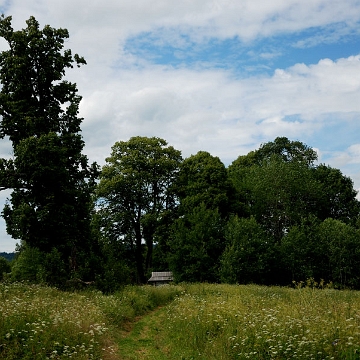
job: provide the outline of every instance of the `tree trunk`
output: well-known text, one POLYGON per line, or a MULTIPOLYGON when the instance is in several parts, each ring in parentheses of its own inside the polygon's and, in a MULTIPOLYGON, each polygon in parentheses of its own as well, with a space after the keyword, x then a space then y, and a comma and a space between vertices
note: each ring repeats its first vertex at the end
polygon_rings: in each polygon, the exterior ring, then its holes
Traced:
POLYGON ((145 276, 144 273, 143 259, 142 250, 142 246, 141 242, 142 238, 141 231, 140 222, 136 222, 134 225, 135 233, 135 240, 136 244, 135 255, 136 261, 137 275, 137 279, 138 283, 143 284, 146 282, 145 276))

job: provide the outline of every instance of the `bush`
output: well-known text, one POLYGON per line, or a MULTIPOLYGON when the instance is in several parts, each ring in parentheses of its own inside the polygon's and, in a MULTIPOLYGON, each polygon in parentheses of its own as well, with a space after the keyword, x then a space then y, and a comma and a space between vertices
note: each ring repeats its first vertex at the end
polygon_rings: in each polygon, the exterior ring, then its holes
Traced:
POLYGON ((45 253, 36 248, 24 246, 15 260, 12 267, 11 280, 14 281, 27 281, 32 283, 47 284, 61 287, 65 286, 67 278, 67 274, 64 263, 58 250, 54 248, 50 253, 45 253))
POLYGON ((0 280, 1 282, 4 278, 4 274, 9 273, 10 273, 11 269, 10 263, 5 258, 1 257, 0 258, 0 280))

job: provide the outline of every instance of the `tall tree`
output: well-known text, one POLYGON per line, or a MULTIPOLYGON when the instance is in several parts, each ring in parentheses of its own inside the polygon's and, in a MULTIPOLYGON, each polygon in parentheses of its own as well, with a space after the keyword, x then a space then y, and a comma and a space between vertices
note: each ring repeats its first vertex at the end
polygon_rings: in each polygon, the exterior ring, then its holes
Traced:
POLYGON ((218 157, 213 156, 209 153, 204 151, 199 151, 198 153, 187 158, 183 161, 180 167, 180 171, 175 188, 180 200, 180 213, 191 212, 193 208, 204 203, 207 208, 212 209, 218 209, 221 216, 226 216, 229 212, 230 199, 233 189, 227 175, 227 171, 224 165, 218 157))
POLYGON ((299 223, 302 218, 306 218, 310 214, 316 212, 316 205, 318 196, 321 188, 317 181, 313 179, 311 170, 303 162, 285 162, 280 158, 274 155, 270 159, 266 159, 259 165, 254 165, 250 167, 244 180, 246 187, 249 191, 247 198, 251 213, 256 219, 261 224, 279 241, 289 228, 299 223))
POLYGON ((330 218, 342 221, 342 222, 350 224, 355 224, 360 214, 360 203, 356 197, 358 192, 354 189, 353 182, 350 178, 343 175, 340 170, 321 164, 313 169, 314 177, 321 185, 322 189, 317 207, 318 213, 318 217, 323 220, 330 218))
POLYGON ((217 208, 215 209, 208 208, 202 203, 196 206, 184 215, 177 219, 172 226, 173 230, 170 242, 170 267, 174 274, 175 280, 181 281, 204 282, 202 281, 215 282, 219 281, 219 258, 224 249, 224 221, 221 217, 217 208))
POLYGON ((71 50, 63 50, 64 42, 69 36, 67 29, 55 29, 47 25, 41 30, 35 18, 31 16, 27 23, 27 28, 15 32, 11 24, 12 18, 1 16, 0 21, 0 35, 8 43, 8 49, 0 54, 0 79, 2 86, 0 94, 0 137, 10 139, 13 147, 13 159, 0 159, 0 187, 13 189, 10 199, 3 211, 8 233, 13 237, 24 241, 27 245, 45 252, 51 252, 54 248, 59 251, 66 263, 70 264, 71 270, 77 270, 82 253, 87 253, 89 249, 91 192, 95 185, 94 180, 97 175, 97 165, 89 166, 87 158, 82 152, 84 144, 80 131, 81 119, 78 115, 81 97, 77 93, 76 85, 63 79, 66 69, 86 63, 84 59, 76 54, 72 55, 71 50))
POLYGON ((224 248, 223 224, 225 219, 231 211, 230 198, 232 188, 227 176, 226 168, 219 158, 212 156, 209 152, 199 151, 198 153, 189 157, 182 162, 176 184, 174 188, 179 198, 178 218, 174 222, 169 240, 170 254, 170 266, 177 280, 196 281, 219 281, 219 258, 224 248))
POLYGON ((98 191, 99 203, 108 220, 113 235, 119 241, 124 241, 130 246, 134 246, 137 269, 138 282, 145 282, 145 273, 151 265, 154 237, 157 229, 162 222, 163 217, 176 206, 176 198, 171 189, 178 173, 179 165, 182 160, 180 151, 176 150, 171 146, 167 146, 167 141, 154 137, 150 138, 137 136, 127 141, 116 142, 112 149, 111 156, 106 159, 106 164, 102 169, 98 191), (143 262, 143 241, 146 245, 146 254, 145 269, 143 262))
POLYGON ((220 273, 222 281, 230 283, 239 283, 243 284, 250 283, 264 284, 272 281, 276 283, 277 279, 273 278, 272 269, 274 263, 275 253, 274 241, 271 236, 265 232, 261 225, 252 217, 248 218, 241 218, 234 216, 229 219, 225 230, 226 248, 221 256, 221 264, 220 273))
MULTIPOLYGON (((359 290, 360 286, 360 278, 358 269, 360 265, 360 231, 354 227, 341 221, 328 218, 319 225, 319 242, 327 244, 327 250, 326 255, 329 260, 329 277, 334 283, 342 287, 353 287, 359 290)), ((323 279, 327 279, 324 275, 323 279)))
POLYGON ((311 167, 317 159, 317 153, 310 147, 303 143, 299 141, 291 141, 285 137, 277 137, 274 141, 266 143, 261 145, 259 149, 255 151, 254 158, 258 163, 275 155, 281 158, 285 162, 301 162, 306 164, 311 167))
MULTIPOLYGON (((304 169, 309 169, 314 167, 314 163, 317 159, 317 153, 311 148, 305 144, 299 141, 291 141, 285 137, 277 137, 275 140, 261 145, 259 149, 250 152, 246 155, 240 156, 228 167, 229 178, 236 189, 235 200, 237 213, 241 216, 248 216, 253 213, 253 208, 251 196, 253 186, 251 181, 247 183, 245 180, 253 170, 255 165, 259 168, 263 167, 267 167, 275 162, 279 164, 283 164, 289 168, 301 167, 304 169)), ((261 179, 256 179, 256 181, 261 181, 261 179)))

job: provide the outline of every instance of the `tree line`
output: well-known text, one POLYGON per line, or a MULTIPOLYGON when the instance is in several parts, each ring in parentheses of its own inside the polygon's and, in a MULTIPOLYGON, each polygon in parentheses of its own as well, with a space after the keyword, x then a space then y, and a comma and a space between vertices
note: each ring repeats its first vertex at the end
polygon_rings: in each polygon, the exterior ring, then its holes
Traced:
POLYGON ((161 138, 137 136, 114 144, 104 167, 89 163, 83 152, 84 144, 81 134, 80 101, 76 85, 64 79, 67 69, 86 64, 86 60, 63 47, 69 36, 67 29, 41 28, 35 18, 30 18, 25 29, 14 31, 11 18, 2 16, 0 20, 0 36, 6 40, 9 49, 0 53, 0 137, 12 143, 13 157, 0 160, 0 189, 13 189, 2 212, 8 233, 20 242, 8 279, 42 282, 61 287, 73 282, 94 283, 99 289, 110 292, 128 283, 145 283, 151 271, 172 270, 176 281, 276 284, 283 285, 311 278, 332 282, 341 287, 360 288, 360 276, 357 270, 360 264, 360 206, 352 180, 339 170, 317 162, 317 153, 306 144, 281 136, 236 159, 227 167, 218 158, 203 150, 184 159, 181 153, 161 138))

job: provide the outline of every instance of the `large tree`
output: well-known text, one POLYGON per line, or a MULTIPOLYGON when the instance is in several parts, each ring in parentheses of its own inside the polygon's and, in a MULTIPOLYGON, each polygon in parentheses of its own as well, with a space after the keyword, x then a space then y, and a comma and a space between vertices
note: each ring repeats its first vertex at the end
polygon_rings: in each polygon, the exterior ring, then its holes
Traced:
POLYGON ((10 199, 3 211, 8 233, 14 238, 24 241, 27 245, 44 252, 51 252, 54 248, 62 254, 63 260, 70 265, 71 270, 77 270, 81 255, 89 252, 91 192, 93 188, 97 170, 95 164, 89 167, 87 157, 81 153, 84 146, 80 126, 82 119, 78 115, 81 97, 77 93, 76 84, 63 80, 66 69, 86 63, 84 59, 76 54, 73 56, 70 50, 63 50, 64 43, 69 37, 67 29, 55 29, 47 25, 42 30, 34 17, 29 17, 26 28, 15 32, 11 24, 12 18, 1 16, 0 21, 0 36, 8 43, 8 49, 0 54, 0 80, 2 85, 0 95, 0 138, 11 140, 13 149, 13 159, 0 159, 0 187, 13 189, 10 199))
MULTIPOLYGON (((275 140, 261 145, 259 149, 250 152, 246 155, 239 156, 228 168, 229 177, 236 190, 235 199, 237 213, 241 216, 248 216, 254 214, 253 183, 250 174, 256 171, 261 171, 268 174, 267 169, 273 168, 275 164, 283 164, 280 172, 287 168, 289 171, 294 172, 295 180, 299 176, 298 172, 295 168, 309 169, 314 167, 314 163, 317 159, 317 155, 315 151, 305 144, 299 141, 292 141, 285 137, 277 137, 275 140)), ((267 180, 260 178, 261 174, 253 174, 256 176, 255 181, 260 182, 271 188, 273 179, 268 178, 267 180)), ((275 186, 282 181, 280 173, 279 173, 274 184, 275 186)), ((269 196, 268 189, 264 189, 265 195, 269 196)), ((288 173, 287 177, 291 179, 292 174, 288 173)), ((291 183, 286 185, 287 188, 292 187, 291 183)), ((257 185, 259 191, 262 188, 257 185)), ((273 175, 276 175, 276 168, 273 175)), ((285 188, 282 192, 285 193, 285 188)), ((259 205, 261 205, 261 198, 259 205)))
POLYGON ((151 264, 154 239, 157 230, 162 223, 162 219, 176 206, 176 199, 172 190, 172 185, 178 173, 179 165, 182 160, 180 151, 176 150, 164 140, 156 137, 139 137, 133 137, 128 141, 118 141, 112 148, 111 156, 106 159, 106 164, 102 169, 98 189, 99 205, 105 221, 102 225, 102 230, 107 232, 114 240, 125 242, 127 246, 134 247, 137 270, 137 279, 140 283, 145 281, 145 272, 150 268, 151 264), (146 243, 146 253, 145 268, 143 261, 143 243, 146 243))
POLYGON ((219 258, 225 246, 223 233, 224 221, 231 211, 230 200, 232 189, 230 182, 228 181, 226 168, 219 158, 212 156, 209 152, 199 151, 198 153, 189 157, 182 162, 176 183, 175 190, 179 198, 178 218, 174 222, 169 240, 170 256, 170 266, 177 280, 186 281, 218 281, 219 258))
POLYGON ((250 283, 256 283, 260 284, 275 282, 278 280, 273 278, 274 259, 276 255, 273 238, 266 233, 263 228, 253 217, 247 218, 240 218, 234 215, 228 222, 225 230, 226 248, 221 256, 221 262, 220 273, 222 281, 230 283, 239 283, 243 284, 250 283))
POLYGON ((277 156, 273 156, 269 159, 265 159, 258 165, 254 165, 249 168, 244 180, 245 186, 249 191, 247 195, 248 204, 251 213, 260 224, 264 225, 267 231, 273 235, 278 242, 283 236, 291 226, 298 224, 304 218, 317 211, 316 206, 318 197, 321 190, 320 184, 313 178, 311 170, 303 162, 285 162, 277 156))
POLYGON ((317 207, 317 213, 319 218, 323 220, 330 218, 342 221, 343 223, 355 224, 360 214, 360 203, 356 197, 358 192, 354 189, 353 182, 350 178, 342 174, 342 173, 339 169, 333 168, 324 164, 321 164, 313 170, 315 179, 321 183, 322 189, 317 207))
POLYGON ((224 165, 218 157, 213 156, 209 153, 204 151, 199 151, 198 153, 187 158, 182 162, 175 188, 180 200, 180 213, 181 215, 187 212, 192 212, 192 209, 204 203, 207 209, 217 209, 222 216, 227 216, 230 211, 230 202, 233 189, 227 175, 227 171, 224 165))
POLYGON ((170 267, 173 272, 176 281, 205 282, 203 281, 214 282, 219 281, 219 258, 224 249, 224 237, 223 233, 224 227, 224 221, 221 217, 217 208, 215 209, 207 208, 204 202, 199 205, 194 207, 185 214, 177 219, 172 226, 172 231, 170 243, 170 255, 169 257, 170 267))
POLYGON ((291 141, 285 137, 277 137, 275 140, 261 145, 259 149, 254 152, 255 158, 258 163, 263 161, 264 159, 268 159, 275 155, 281 158, 285 162, 299 162, 312 166, 317 159, 317 154, 315 150, 303 143, 299 141, 291 141))

